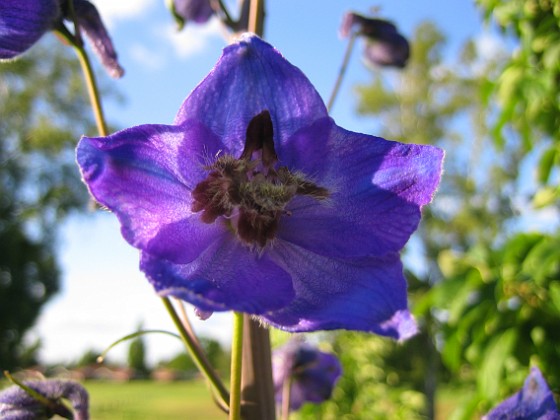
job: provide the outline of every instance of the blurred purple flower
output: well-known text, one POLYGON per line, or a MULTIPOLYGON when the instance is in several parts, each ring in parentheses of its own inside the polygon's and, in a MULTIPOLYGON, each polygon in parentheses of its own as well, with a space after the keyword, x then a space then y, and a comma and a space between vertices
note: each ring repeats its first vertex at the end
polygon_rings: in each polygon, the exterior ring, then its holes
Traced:
POLYGON ((443 151, 431 146, 407 145, 340 129, 329 116, 323 102, 307 78, 272 47, 254 35, 246 35, 226 49, 214 69, 183 103, 172 125, 145 125, 133 127, 104 138, 81 138, 76 155, 84 179, 96 200, 117 214, 125 240, 141 250, 141 267, 159 294, 178 296, 206 312, 232 310, 253 314, 272 325, 290 331, 343 329, 364 330, 405 340, 416 332, 416 324, 407 308, 406 286, 399 252, 419 223, 421 206, 429 202, 440 180, 443 151))
POLYGON ((537 367, 533 367, 521 390, 504 401, 488 413, 482 420, 560 420, 560 415, 552 394, 547 384, 540 371, 537 367))
POLYGON ((366 61, 372 64, 382 66, 393 66, 401 68, 405 66, 410 54, 410 49, 409 44, 405 37, 400 34, 394 24, 385 20, 373 18, 368 18, 355 13, 349 12, 344 16, 342 25, 340 31, 342 36, 347 37, 355 28, 357 35, 363 36, 366 43, 364 51, 364 57, 366 61))
POLYGON ((181 24, 191 21, 200 24, 206 23, 215 13, 211 5, 210 0, 173 0, 173 4, 174 14, 181 20, 181 24))
POLYGON ((44 33, 52 29, 60 17, 61 13, 58 0, 2 0, 0 3, 0 59, 11 59, 23 53, 39 40, 44 33))
MULTIPOLYGON (((61 25, 63 19, 71 19, 68 0, 0 0, 0 60, 14 58, 22 54, 41 38, 43 34, 61 25)), ((79 29, 86 35, 91 42, 93 49, 110 75, 116 78, 121 77, 124 72, 118 61, 112 42, 94 5, 86 0, 73 0, 73 5, 79 29)))
POLYGON ((50 418, 56 415, 77 420, 86 420, 89 418, 88 409, 88 395, 86 390, 79 384, 73 381, 57 380, 46 380, 42 381, 28 381, 23 383, 49 400, 49 405, 47 406, 30 395, 24 390, 18 386, 14 385, 0 392, 0 418, 4 420, 30 420, 46 418, 50 418), (62 399, 67 399, 71 404, 73 412, 63 403, 62 399))
POLYGON ((284 389, 287 380, 291 386, 289 396, 290 410, 298 410, 305 402, 320 403, 330 398, 335 384, 343 372, 339 361, 335 355, 323 352, 307 344, 294 340, 273 352, 273 373, 276 401, 281 405, 284 394, 284 389))

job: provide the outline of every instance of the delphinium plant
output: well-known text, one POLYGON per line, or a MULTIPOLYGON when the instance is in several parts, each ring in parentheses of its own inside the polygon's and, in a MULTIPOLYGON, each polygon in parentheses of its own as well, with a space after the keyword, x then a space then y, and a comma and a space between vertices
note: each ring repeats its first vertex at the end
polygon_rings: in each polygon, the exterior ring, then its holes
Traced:
MULTIPOLYGON (((110 210, 119 220, 124 240, 140 251, 140 267, 172 318, 191 357, 211 385, 213 399, 230 419, 272 419, 279 413, 284 418, 307 401, 318 403, 329 398, 342 370, 336 357, 297 340, 276 351, 274 358, 270 346, 269 327, 297 334, 344 329, 376 334, 403 342, 416 334, 419 328, 410 311, 400 252, 420 223, 422 207, 431 202, 440 181, 444 153, 439 147, 401 143, 341 128, 329 115, 349 57, 348 53, 327 107, 309 79, 263 38, 265 0, 241 0, 235 19, 221 0, 174 0, 167 3, 180 28, 186 24, 203 24, 216 15, 232 36, 214 68, 185 99, 171 125, 144 124, 109 134, 96 81, 82 40, 84 34, 110 75, 117 78, 125 73, 95 5, 86 0, 3 0, 0 6, 0 59, 15 60, 51 29, 78 51, 97 124, 98 136, 85 135, 78 141, 76 158, 83 180, 95 203, 110 210), (228 387, 209 363, 187 320, 176 311, 183 301, 192 304, 201 318, 209 318, 214 312, 233 311, 234 317, 230 380, 228 387)), ((69 418, 87 418, 87 395, 79 385, 69 382, 22 383, 16 380, 16 387, 1 393, 0 414, 29 410, 47 417, 56 414, 69 418), (62 404, 61 398, 67 398, 74 407, 62 404)), ((351 12, 344 17, 341 34, 350 37, 348 52, 357 36, 364 39, 364 58, 372 65, 404 68, 411 52, 408 42, 392 22, 351 12)))

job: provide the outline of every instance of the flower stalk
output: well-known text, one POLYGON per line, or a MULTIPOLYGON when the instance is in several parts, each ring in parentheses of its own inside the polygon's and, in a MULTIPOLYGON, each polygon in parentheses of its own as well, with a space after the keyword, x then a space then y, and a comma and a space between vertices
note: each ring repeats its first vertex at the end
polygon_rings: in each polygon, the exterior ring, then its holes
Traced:
POLYGON ((234 312, 234 321, 231 354, 230 398, 229 419, 232 420, 241 420, 241 413, 240 409, 241 405, 241 387, 243 344, 243 337, 244 323, 243 314, 239 312, 234 312))
POLYGON ((327 109, 330 114, 335 101, 340 89, 343 80, 346 74, 347 67, 351 56, 357 35, 356 33, 353 33, 350 38, 346 48, 345 54, 334 86, 331 95, 327 104, 327 109))
POLYGON ((199 370, 210 383, 217 396, 220 407, 227 407, 230 399, 229 393, 221 380, 205 356, 200 350, 193 337, 189 334, 175 310, 169 298, 163 297, 162 301, 165 307, 172 319, 176 327, 189 354, 199 370))

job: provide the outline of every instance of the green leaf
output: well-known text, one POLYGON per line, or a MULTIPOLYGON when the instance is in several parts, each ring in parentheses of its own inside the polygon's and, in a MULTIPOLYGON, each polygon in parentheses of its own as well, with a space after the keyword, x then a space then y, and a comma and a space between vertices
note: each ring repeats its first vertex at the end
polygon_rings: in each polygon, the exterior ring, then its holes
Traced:
POLYGON ((545 184, 549 179, 555 160, 557 159, 558 151, 556 147, 551 147, 542 154, 538 165, 537 172, 537 178, 540 183, 545 184))
POLYGON ((500 387, 503 375, 505 362, 512 352, 517 338, 518 332, 514 329, 509 329, 496 336, 490 341, 484 354, 483 361, 477 377, 478 390, 480 394, 485 396, 488 400, 495 400, 499 395, 500 387))
POLYGON ((551 187, 546 187, 541 189, 537 192, 533 198, 533 206, 537 209, 546 207, 551 205, 557 201, 559 197, 559 189, 551 187))

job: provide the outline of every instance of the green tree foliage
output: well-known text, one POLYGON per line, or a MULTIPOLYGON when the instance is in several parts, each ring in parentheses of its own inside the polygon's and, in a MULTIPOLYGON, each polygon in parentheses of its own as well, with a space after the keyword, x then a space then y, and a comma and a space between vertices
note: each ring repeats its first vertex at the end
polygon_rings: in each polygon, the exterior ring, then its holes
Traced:
MULTIPOLYGON (((547 145, 544 125, 533 122, 530 134, 533 142, 526 142, 528 128, 508 120, 507 128, 498 142, 496 125, 503 116, 502 102, 492 100, 497 91, 494 81, 503 79, 502 71, 512 59, 506 49, 489 57, 480 57, 474 40, 466 43, 455 60, 444 59, 445 37, 433 24, 425 23, 419 26, 412 37, 412 59, 405 70, 398 73, 374 72, 371 84, 358 87, 360 114, 373 116, 380 127, 373 130, 385 137, 407 142, 435 144, 446 149, 445 173, 435 202, 426 209, 420 229, 413 242, 414 258, 407 265, 414 310, 423 328, 421 336, 400 346, 388 347, 369 357, 380 365, 385 375, 378 375, 376 387, 367 387, 374 379, 363 377, 365 370, 361 363, 364 344, 357 338, 338 336, 337 340, 350 340, 341 353, 346 379, 341 380, 341 389, 335 396, 336 404, 353 412, 364 398, 384 401, 388 408, 385 414, 372 412, 370 418, 393 416, 395 406, 399 407, 399 396, 387 391, 387 384, 423 392, 426 397, 420 408, 430 418, 434 417, 435 383, 451 380, 474 384, 476 391, 456 415, 463 418, 482 413, 498 401, 520 387, 532 362, 540 365, 553 387, 558 385, 557 373, 550 370, 560 355, 556 326, 560 324, 557 307, 559 263, 558 234, 524 233, 527 218, 532 217, 530 188, 539 181, 531 178, 532 173, 542 174, 542 161, 535 160, 530 148, 540 143, 547 145), (369 395, 362 394, 361 389, 368 389, 369 395)), ((547 92, 548 97, 559 97, 557 92, 547 92)))
POLYGON ((88 200, 86 190, 81 183, 73 160, 75 143, 84 132, 92 132, 91 113, 83 87, 82 77, 71 50, 46 39, 22 58, 12 62, 0 64, 0 330, 0 368, 12 369, 20 364, 19 355, 24 334, 34 323, 42 307, 59 289, 59 268, 54 254, 56 230, 62 218, 74 209, 84 207, 88 200))
MULTIPOLYGON (((149 370, 146 363, 146 348, 145 341, 142 335, 141 335, 131 340, 128 351, 128 364, 130 368, 134 370, 136 374, 140 377, 145 377, 148 373, 149 370)), ((141 327, 137 328, 140 332, 141 327)))

